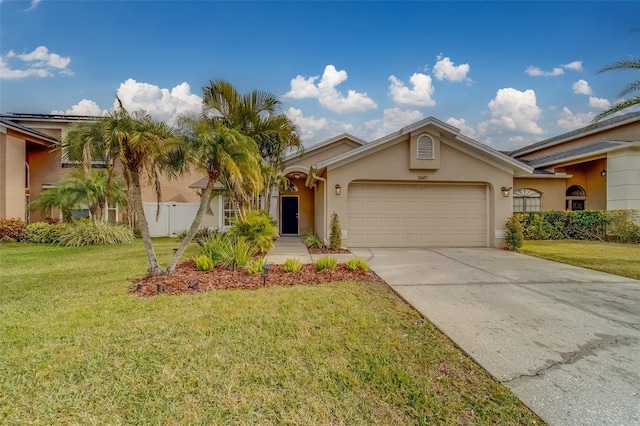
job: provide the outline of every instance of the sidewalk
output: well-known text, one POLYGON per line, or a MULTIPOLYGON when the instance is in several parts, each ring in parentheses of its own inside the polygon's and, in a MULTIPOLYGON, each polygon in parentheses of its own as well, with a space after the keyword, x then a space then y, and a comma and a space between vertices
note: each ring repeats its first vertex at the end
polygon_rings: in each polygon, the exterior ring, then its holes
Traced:
POLYGON ((314 263, 318 259, 324 256, 328 256, 335 257, 338 261, 338 263, 344 263, 355 256, 350 253, 338 254, 311 254, 298 236, 294 236, 290 237, 280 237, 276 239, 274 247, 265 256, 266 262, 273 264, 283 264, 288 258, 298 258, 303 264, 314 263))

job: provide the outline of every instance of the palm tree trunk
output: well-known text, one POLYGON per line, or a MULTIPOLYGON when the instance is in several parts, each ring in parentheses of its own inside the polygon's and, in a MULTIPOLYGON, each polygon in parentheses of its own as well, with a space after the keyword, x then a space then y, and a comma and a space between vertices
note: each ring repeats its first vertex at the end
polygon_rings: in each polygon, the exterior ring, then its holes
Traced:
POLYGON ((173 274, 178 263, 182 255, 197 233, 204 215, 208 208, 211 194, 216 180, 210 177, 206 187, 201 195, 201 199, 199 208, 186 237, 182 240, 181 244, 174 255, 166 271, 167 276, 173 274))
POLYGON ((166 273, 159 264, 153 247, 148 226, 144 212, 142 201, 140 181, 139 176, 137 172, 131 172, 132 184, 132 190, 134 201, 134 208, 137 215, 139 228, 141 236, 148 259, 149 264, 147 276, 149 277, 162 275, 166 273))

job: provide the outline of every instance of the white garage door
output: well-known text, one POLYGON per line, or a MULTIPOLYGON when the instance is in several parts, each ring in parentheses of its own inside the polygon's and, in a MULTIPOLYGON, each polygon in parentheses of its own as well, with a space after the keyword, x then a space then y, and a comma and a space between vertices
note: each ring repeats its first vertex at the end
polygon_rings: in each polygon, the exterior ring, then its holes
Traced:
POLYGON ((349 185, 348 196, 348 231, 349 245, 353 247, 400 247, 423 246, 475 247, 487 247, 487 189, 485 185, 410 184, 353 183, 349 185))

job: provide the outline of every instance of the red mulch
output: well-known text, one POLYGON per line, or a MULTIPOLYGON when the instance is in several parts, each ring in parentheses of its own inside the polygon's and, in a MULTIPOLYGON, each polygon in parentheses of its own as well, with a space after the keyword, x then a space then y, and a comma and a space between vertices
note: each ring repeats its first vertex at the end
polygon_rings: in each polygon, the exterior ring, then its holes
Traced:
POLYGON ((350 251, 346 249, 330 249, 325 247, 323 248, 317 248, 309 247, 308 249, 309 253, 314 254, 341 254, 350 253, 350 251))
POLYGON ((182 263, 177 266, 175 273, 169 276, 162 276, 140 279, 130 289, 131 293, 141 296, 153 296, 161 293, 174 295, 179 294, 204 292, 223 289, 238 289, 253 290, 266 287, 281 286, 314 285, 338 281, 383 282, 376 274, 371 271, 365 272, 361 270, 349 271, 344 264, 339 264, 334 271, 326 270, 317 272, 314 264, 303 264, 301 271, 289 273, 284 271, 282 265, 271 265, 266 284, 261 273, 250 275, 244 268, 234 271, 218 268, 208 271, 198 271, 194 262, 190 260, 182 263))

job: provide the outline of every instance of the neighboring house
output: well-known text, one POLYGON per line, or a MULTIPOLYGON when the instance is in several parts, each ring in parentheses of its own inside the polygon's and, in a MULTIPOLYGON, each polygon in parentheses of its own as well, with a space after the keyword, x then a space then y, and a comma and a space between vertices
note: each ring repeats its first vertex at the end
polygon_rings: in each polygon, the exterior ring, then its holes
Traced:
MULTIPOLYGON (((344 245, 348 247, 468 246, 499 247, 503 245, 505 220, 515 211, 582 209, 640 209, 640 113, 632 113, 525 147, 508 154, 500 152, 460 134, 460 130, 434 118, 427 118, 380 139, 367 143, 351 135, 343 134, 307 148, 303 154, 286 157, 282 166, 290 184, 287 189, 271 195, 271 214, 277 221, 281 235, 298 235, 312 229, 323 238, 328 239, 330 217, 335 212, 340 220, 344 245)), ((24 121, 25 115, 3 115, 0 137, 0 160, 3 170, 0 191, 0 217, 28 217, 24 208, 25 194, 34 197, 61 176, 64 165, 59 155, 50 150, 64 134, 64 128, 56 134, 46 133, 44 123, 50 118, 60 127, 60 116, 37 116, 43 121, 24 121), (23 189, 16 164, 25 154, 26 182, 23 189), (32 162, 36 151, 48 161, 32 162), (34 181, 34 174, 48 176, 34 181), (41 126, 32 128, 31 122, 41 126)), ((159 216, 153 188, 144 188, 143 197, 152 235, 172 235, 188 227, 196 211, 200 192, 206 181, 201 173, 195 172, 174 181, 164 180, 159 216)), ((237 213, 232 200, 220 195, 213 199, 202 225, 222 229, 227 228, 237 213)), ((255 207, 260 207, 264 200, 257 198, 255 207)))
POLYGON ((534 175, 518 177, 514 180, 514 211, 565 210, 591 210, 640 209, 640 111, 620 116, 530 145, 511 152, 512 157, 534 168, 534 175))

